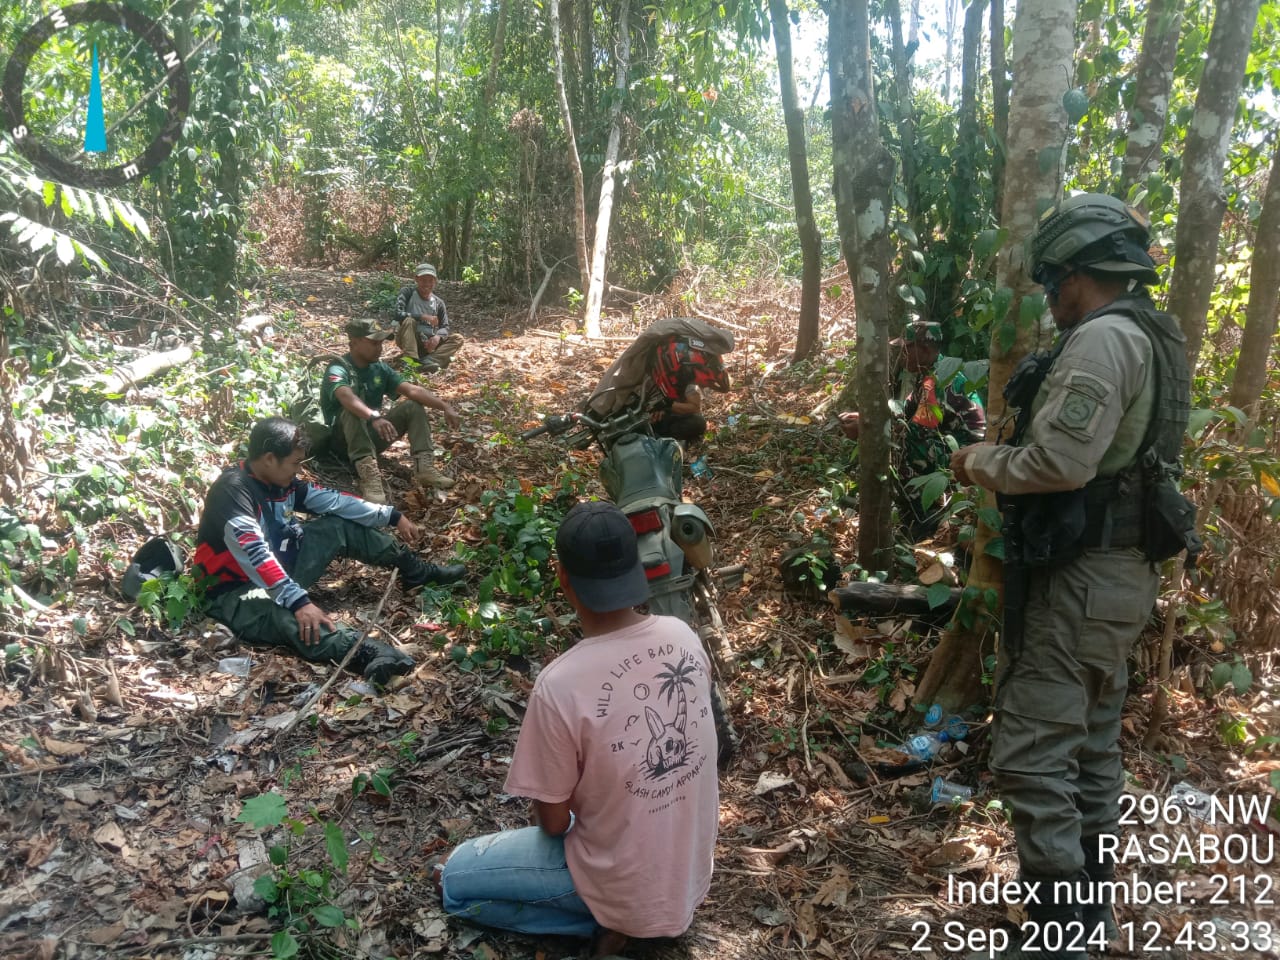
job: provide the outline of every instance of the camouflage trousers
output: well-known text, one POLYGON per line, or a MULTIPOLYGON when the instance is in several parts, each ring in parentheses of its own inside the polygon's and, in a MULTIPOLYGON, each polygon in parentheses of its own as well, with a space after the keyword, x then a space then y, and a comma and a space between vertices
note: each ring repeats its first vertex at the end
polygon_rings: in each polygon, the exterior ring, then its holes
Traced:
POLYGON ((1022 874, 1063 878, 1076 875, 1087 864, 1082 842, 1117 829, 1119 796, 1124 782, 1119 740, 1122 710, 1127 690, 1127 658, 1153 608, 1160 575, 1136 548, 1113 550, 1090 550, 1066 565, 1033 571, 1028 589, 1025 629, 1017 650, 999 650, 990 764, 996 788, 1011 811, 1022 874))

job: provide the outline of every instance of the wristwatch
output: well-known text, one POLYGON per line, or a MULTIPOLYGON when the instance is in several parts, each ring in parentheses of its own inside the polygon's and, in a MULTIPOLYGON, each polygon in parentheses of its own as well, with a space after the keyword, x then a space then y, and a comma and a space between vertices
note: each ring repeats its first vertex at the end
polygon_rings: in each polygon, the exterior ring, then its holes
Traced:
POLYGON ((380 413, 374 409, 371 413, 367 421, 371 423, 376 420, 380 418, 380 413))

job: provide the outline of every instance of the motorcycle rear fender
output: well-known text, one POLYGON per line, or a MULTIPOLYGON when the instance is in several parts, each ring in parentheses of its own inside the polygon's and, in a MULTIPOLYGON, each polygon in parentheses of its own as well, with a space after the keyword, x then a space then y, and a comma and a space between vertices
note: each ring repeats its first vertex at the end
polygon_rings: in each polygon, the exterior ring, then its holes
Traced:
POLYGON ((685 573, 685 560, 683 551, 668 535, 666 522, 662 528, 639 536, 637 544, 642 563, 647 571, 664 563, 669 565, 671 572, 649 580, 651 613, 675 616, 691 624, 693 612, 688 589, 674 590, 667 589, 673 579, 682 578, 685 573))

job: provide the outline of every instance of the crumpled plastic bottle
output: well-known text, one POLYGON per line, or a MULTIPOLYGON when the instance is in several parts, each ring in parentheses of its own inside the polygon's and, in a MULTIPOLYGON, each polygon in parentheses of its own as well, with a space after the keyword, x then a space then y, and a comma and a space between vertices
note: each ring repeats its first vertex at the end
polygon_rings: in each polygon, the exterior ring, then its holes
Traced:
POLYGON ((941 753, 946 744, 964 739, 968 732, 967 724, 958 716, 953 716, 947 719, 944 729, 938 730, 930 730, 912 737, 898 749, 916 761, 931 761, 941 753))
POLYGON ((241 677, 249 677, 253 664, 252 658, 246 656, 222 658, 219 662, 217 668, 218 672, 241 677))

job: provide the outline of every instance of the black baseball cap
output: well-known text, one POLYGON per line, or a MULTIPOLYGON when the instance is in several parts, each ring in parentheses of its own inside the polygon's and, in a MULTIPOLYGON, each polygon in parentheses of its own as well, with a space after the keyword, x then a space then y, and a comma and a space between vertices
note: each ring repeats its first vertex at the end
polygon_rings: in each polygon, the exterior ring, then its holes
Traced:
POLYGON ((649 600, 648 582, 639 556, 635 532, 625 514, 612 504, 596 501, 576 504, 566 515, 557 532, 556 547, 559 563, 582 604, 593 612, 604 613, 631 608, 649 600))

